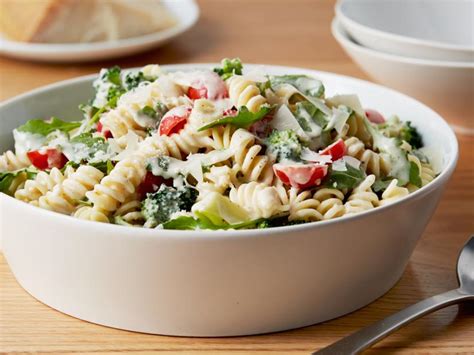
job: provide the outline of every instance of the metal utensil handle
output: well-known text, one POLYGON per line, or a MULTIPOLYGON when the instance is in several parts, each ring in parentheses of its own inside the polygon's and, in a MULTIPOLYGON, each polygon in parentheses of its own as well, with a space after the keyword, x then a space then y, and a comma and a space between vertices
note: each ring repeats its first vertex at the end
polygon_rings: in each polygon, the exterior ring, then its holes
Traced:
POLYGON ((379 341, 408 323, 436 310, 458 303, 465 300, 474 299, 474 296, 465 293, 459 289, 455 289, 426 299, 415 304, 403 310, 358 331, 346 337, 327 347, 313 353, 318 355, 353 354, 357 354, 379 341))

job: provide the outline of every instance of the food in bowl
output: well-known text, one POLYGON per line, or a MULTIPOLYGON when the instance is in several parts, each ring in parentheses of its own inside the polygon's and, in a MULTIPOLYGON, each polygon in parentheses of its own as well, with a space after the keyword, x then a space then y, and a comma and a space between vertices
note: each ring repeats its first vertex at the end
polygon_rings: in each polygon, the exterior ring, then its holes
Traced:
POLYGON ((15 149, 0 156, 0 190, 32 205, 86 220, 150 228, 190 230, 199 229, 234 229, 265 228, 328 220, 367 211, 396 201, 436 179, 436 172, 431 163, 433 153, 423 148, 423 138, 412 124, 395 116, 387 119, 377 111, 363 108, 356 95, 338 95, 326 98, 323 82, 308 75, 267 75, 262 69, 244 73, 240 59, 224 59, 219 67, 207 70, 165 72, 157 65, 148 65, 138 71, 123 71, 117 67, 103 70, 94 82, 95 96, 88 104, 80 105, 85 118, 80 121, 65 121, 56 117, 30 120, 14 130, 15 149))

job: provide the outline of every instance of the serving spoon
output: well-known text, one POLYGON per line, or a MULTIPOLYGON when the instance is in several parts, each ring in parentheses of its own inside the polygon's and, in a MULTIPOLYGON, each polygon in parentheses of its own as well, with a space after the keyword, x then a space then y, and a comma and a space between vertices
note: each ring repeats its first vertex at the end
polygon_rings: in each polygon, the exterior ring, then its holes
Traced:
POLYGON ((466 244, 459 255, 457 265, 457 275, 460 286, 456 289, 442 293, 419 302, 403 310, 358 331, 318 351, 311 353, 322 355, 339 355, 358 354, 410 322, 430 313, 446 307, 455 304, 465 301, 474 301, 474 235, 470 239, 466 244))

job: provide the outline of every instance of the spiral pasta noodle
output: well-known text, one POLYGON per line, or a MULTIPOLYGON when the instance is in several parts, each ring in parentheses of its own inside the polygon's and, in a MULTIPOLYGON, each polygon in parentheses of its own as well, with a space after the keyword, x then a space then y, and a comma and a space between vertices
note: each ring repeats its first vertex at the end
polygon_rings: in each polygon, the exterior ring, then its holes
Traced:
POLYGON ((238 75, 234 75, 226 81, 229 93, 229 97, 234 105, 238 108, 245 106, 251 112, 255 112, 259 111, 261 106, 268 102, 260 93, 260 91, 253 81, 247 79, 242 76, 238 75))
POLYGON ((0 155, 0 172, 13 171, 25 168, 31 165, 31 163, 26 153, 15 153, 10 150, 0 155))
POLYGON ((202 182, 197 182, 196 188, 199 192, 199 199, 203 197, 210 192, 217 192, 223 194, 229 187, 238 186, 237 175, 239 168, 237 165, 230 167, 226 165, 222 166, 215 166, 211 167, 209 172, 204 173, 204 177, 202 182))
POLYGON ((344 198, 344 194, 339 190, 331 188, 324 188, 317 190, 313 196, 313 198, 319 201, 320 203, 317 209, 321 214, 325 220, 334 218, 341 217, 345 214, 345 208, 343 202, 344 198))
POLYGON ((80 219, 91 221, 106 223, 110 222, 108 217, 107 216, 107 215, 100 211, 89 206, 84 206, 79 208, 75 211, 75 212, 73 216, 80 219))
POLYGON ((72 214, 75 210, 80 200, 84 198, 87 192, 93 189, 101 180, 104 174, 99 170, 91 166, 84 165, 80 167, 60 184, 55 186, 52 191, 47 192, 45 195, 39 198, 39 207, 65 214, 72 214))
POLYGON ((377 153, 369 149, 366 149, 364 143, 356 137, 351 137, 345 140, 346 150, 346 154, 355 158, 361 161, 361 166, 366 173, 373 174, 377 177, 384 175, 388 173, 390 169, 389 164, 377 153))
POLYGON ((398 181, 397 179, 393 179, 383 193, 379 205, 384 205, 395 202, 396 201, 408 195, 409 193, 408 189, 404 187, 401 187, 397 186, 398 181))
POLYGON ((100 184, 95 185, 93 190, 86 193, 87 198, 93 203, 94 208, 103 213, 109 214, 117 210, 120 205, 136 192, 136 189, 145 176, 146 173, 145 160, 142 156, 131 156, 119 161, 109 175, 102 179, 100 184))
POLYGON ((361 212, 372 209, 378 206, 379 202, 378 196, 372 191, 371 187, 375 181, 375 175, 368 175, 352 192, 347 201, 344 205, 346 214, 352 214, 361 212))
POLYGON ((307 190, 300 192, 295 188, 291 188, 288 192, 289 215, 288 220, 291 221, 304 221, 308 222, 313 221, 320 221, 324 219, 324 216, 318 210, 319 205, 320 207, 320 202, 313 197, 311 192, 307 190))
POLYGON ((408 154, 407 158, 409 162, 412 162, 416 164, 418 168, 419 174, 421 181, 421 186, 424 186, 431 182, 435 177, 436 175, 433 169, 429 163, 421 162, 419 158, 416 156, 412 154, 408 154))
POLYGON ((118 218, 124 222, 133 225, 143 225, 144 221, 144 217, 141 211, 141 202, 137 196, 133 196, 126 201, 115 211, 114 216, 116 219, 118 218))
POLYGON ((25 202, 29 203, 36 204, 40 197, 41 197, 51 190, 56 186, 62 183, 64 179, 70 175, 74 170, 70 165, 66 169, 64 175, 58 168, 52 168, 49 173, 43 171, 39 172, 33 180, 27 180, 25 183, 23 188, 16 191, 14 197, 25 202))
POLYGON ((229 197, 231 201, 243 207, 252 214, 253 219, 264 218, 268 218, 283 210, 283 205, 280 199, 277 191, 275 187, 260 183, 254 182, 250 182, 239 186, 238 188, 232 188, 229 194, 229 197))

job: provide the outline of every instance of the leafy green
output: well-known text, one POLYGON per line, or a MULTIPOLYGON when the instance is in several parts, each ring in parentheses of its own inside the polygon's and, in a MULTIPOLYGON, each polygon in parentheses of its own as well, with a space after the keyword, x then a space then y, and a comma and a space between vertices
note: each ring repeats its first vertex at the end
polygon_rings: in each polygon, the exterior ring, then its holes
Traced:
POLYGON ((186 187, 181 187, 176 189, 165 185, 161 185, 158 191, 148 194, 142 205, 142 211, 146 220, 147 226, 156 226, 169 220, 172 214, 181 211, 190 211, 192 206, 196 200, 198 193, 194 188, 186 187))
POLYGON ((377 179, 372 186, 372 190, 377 193, 384 191, 389 185, 393 179, 387 178, 389 179, 377 179))
POLYGON ((273 108, 272 106, 262 106, 258 112, 254 113, 250 112, 245 106, 241 106, 237 114, 238 115, 224 117, 202 127, 197 131, 202 131, 210 128, 222 125, 230 124, 240 128, 245 128, 260 120, 266 116, 273 108))
POLYGON ((284 131, 273 130, 269 136, 265 141, 268 148, 267 152, 273 156, 275 156, 277 163, 285 160, 299 161, 300 159, 301 153, 303 146, 298 137, 296 133, 292 130, 282 130, 284 131))
POLYGON ((242 75, 242 71, 243 67, 240 59, 238 58, 228 59, 230 58, 226 58, 221 61, 221 67, 214 68, 214 70, 213 71, 217 73, 223 80, 227 80, 230 77, 234 75, 242 75))
POLYGON ((112 170, 114 167, 114 165, 112 161, 108 160, 104 161, 102 161, 90 163, 87 164, 91 166, 92 166, 104 173, 104 174, 109 175, 112 170))
POLYGON ((422 187, 422 182, 420 174, 420 170, 418 166, 415 162, 411 161, 410 163, 409 178, 409 182, 414 185, 418 187, 422 187))
POLYGON ((323 130, 327 124, 328 120, 327 116, 320 110, 314 105, 308 101, 297 102, 296 107, 295 116, 298 122, 303 129, 307 132, 312 132, 310 119, 314 122, 323 130))
POLYGON ((121 68, 117 66, 115 66, 108 69, 103 73, 102 78, 114 84, 114 85, 121 86, 121 68))
POLYGON ((182 230, 187 230, 206 229, 210 230, 229 229, 237 229, 252 228, 256 226, 260 223, 264 222, 264 219, 259 219, 241 223, 237 224, 220 224, 216 225, 208 218, 200 213, 199 217, 181 216, 177 218, 164 223, 163 224, 163 229, 182 230))
POLYGON ((15 180, 19 179, 23 181, 34 178, 38 172, 36 169, 30 168, 25 168, 27 169, 22 169, 14 171, 0 172, 0 192, 8 194, 12 194, 16 191, 11 191, 11 187, 15 180))
POLYGON ((306 75, 284 75, 280 76, 272 76, 270 79, 272 88, 275 88, 282 84, 289 84, 295 87, 299 91, 303 94, 312 97, 320 98, 324 96, 325 89, 321 81, 306 75))
POLYGON ((124 85, 127 91, 129 91, 137 87, 140 83, 146 81, 150 81, 145 76, 143 72, 141 71, 137 71, 139 72, 130 72, 126 73, 124 81, 124 85))
POLYGON ((64 132, 68 132, 77 128, 81 126, 81 122, 77 121, 70 122, 64 121, 53 116, 51 119, 47 121, 39 119, 28 120, 25 124, 17 128, 18 131, 41 135, 46 136, 51 133, 57 130, 64 132))
POLYGON ((366 175, 363 170, 355 168, 349 164, 345 163, 346 171, 336 170, 331 168, 325 180, 324 185, 333 187, 339 189, 351 189, 357 186, 364 180, 366 175))
POLYGON ((415 127, 412 126, 410 121, 406 121, 408 122, 405 122, 400 131, 400 137, 403 141, 404 140, 410 144, 414 149, 418 149, 422 147, 423 145, 423 141, 421 136, 415 127))
POLYGON ((156 116, 157 112, 152 107, 148 106, 144 106, 140 111, 139 109, 139 114, 142 114, 147 116, 151 118, 154 118, 156 116))

